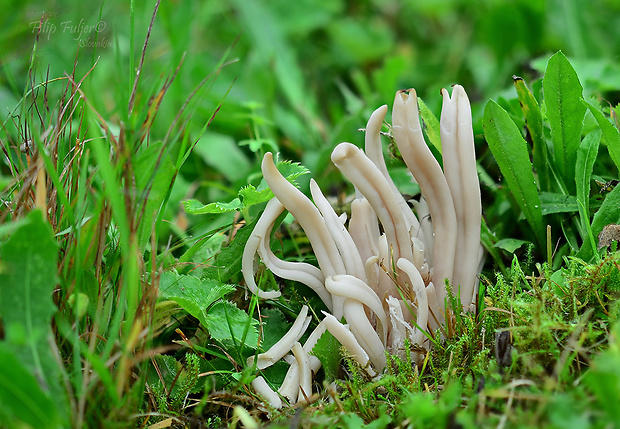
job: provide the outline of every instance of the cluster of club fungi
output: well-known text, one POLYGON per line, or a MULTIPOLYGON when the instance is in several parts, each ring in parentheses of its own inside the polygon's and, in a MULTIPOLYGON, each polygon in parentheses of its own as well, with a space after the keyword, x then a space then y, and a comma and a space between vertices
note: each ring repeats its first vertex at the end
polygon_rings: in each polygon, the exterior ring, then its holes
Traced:
MULTIPOLYGON (((303 307, 289 331, 275 344, 265 352, 249 358, 247 364, 262 370, 283 359, 291 365, 281 387, 276 391, 259 375, 252 382, 253 389, 274 407, 279 408, 287 401, 291 404, 304 401, 312 395, 313 375, 320 369, 321 361, 311 353, 317 341, 325 331, 329 331, 371 378, 379 376, 386 366, 386 352, 403 357, 406 344, 416 345, 417 351, 430 348, 429 335, 446 324, 448 293, 459 299, 464 311, 475 311, 478 281, 483 252, 480 242, 481 212, 480 184, 477 174, 470 102, 463 88, 455 84, 451 97, 444 88, 440 128, 443 170, 426 143, 420 123, 417 96, 414 89, 397 92, 392 111, 392 135, 401 156, 421 192, 419 200, 406 201, 388 174, 382 148, 381 128, 388 109, 386 104, 374 111, 366 126, 364 151, 350 143, 340 143, 332 152, 331 161, 355 187, 355 198, 352 202, 348 222, 346 214, 337 214, 314 181, 310 183, 311 200, 279 173, 269 152, 265 155, 262 164, 263 176, 275 196, 268 203, 245 247, 242 270, 247 287, 260 298, 277 299, 281 292, 260 290, 255 279, 258 255, 263 264, 278 277, 302 283, 315 291, 329 311, 302 345, 299 341, 311 322, 307 306, 303 307), (274 223, 284 210, 290 212, 304 231, 312 247, 318 266, 303 262, 292 262, 278 258, 269 247, 274 223)), ((414 353, 414 359, 421 359, 421 353, 414 353)))

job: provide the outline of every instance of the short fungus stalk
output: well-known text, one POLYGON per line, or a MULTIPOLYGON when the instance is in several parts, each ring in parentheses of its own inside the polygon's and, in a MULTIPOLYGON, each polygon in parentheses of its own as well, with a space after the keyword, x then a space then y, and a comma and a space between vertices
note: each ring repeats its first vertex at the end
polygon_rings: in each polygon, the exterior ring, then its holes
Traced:
MULTIPOLYGON (((298 342, 311 321, 305 305, 290 330, 269 350, 248 359, 248 364, 262 370, 283 358, 291 366, 280 388, 276 393, 260 375, 251 386, 275 408, 283 406, 285 400, 291 403, 304 401, 312 395, 312 377, 320 368, 320 360, 310 354, 321 335, 327 330, 338 340, 352 358, 372 377, 380 376, 386 365, 386 352, 404 357, 406 341, 426 350, 431 346, 427 336, 451 319, 446 298, 449 293, 459 299, 464 311, 475 311, 479 272, 482 258, 480 239, 481 209, 480 184, 477 176, 470 104, 463 87, 455 85, 451 96, 443 89, 443 106, 440 124, 442 145, 443 169, 433 156, 425 141, 420 123, 416 92, 412 89, 396 93, 392 115, 394 140, 413 178, 420 186, 421 194, 412 211, 390 177, 383 156, 380 131, 388 106, 382 106, 371 115, 366 128, 365 152, 350 143, 340 143, 332 152, 332 161, 355 186, 356 197, 351 206, 351 215, 347 225, 345 215, 338 216, 313 180, 310 185, 313 202, 282 176, 276 168, 271 153, 265 155, 262 165, 263 175, 275 196, 267 205, 246 245, 242 262, 242 270, 248 289, 260 298, 274 299, 280 296, 280 291, 261 291, 254 280, 256 256, 277 276, 302 283, 314 290, 329 310, 303 345, 298 342), (305 263, 283 261, 270 251, 269 240, 276 218, 287 209, 304 229, 318 262, 318 267, 305 263)), ((422 360, 424 354, 416 354, 416 359, 422 360)))

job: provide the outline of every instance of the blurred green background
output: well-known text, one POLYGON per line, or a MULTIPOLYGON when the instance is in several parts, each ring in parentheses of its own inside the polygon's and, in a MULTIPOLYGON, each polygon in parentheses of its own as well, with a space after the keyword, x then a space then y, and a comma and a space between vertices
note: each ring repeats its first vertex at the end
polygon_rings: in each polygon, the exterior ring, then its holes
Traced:
MULTIPOLYGON (((189 95, 207 75, 218 75, 193 107, 192 119, 185 130, 191 139, 208 122, 222 100, 222 105, 206 134, 199 139, 192 157, 184 164, 172 203, 191 196, 205 202, 231 200, 245 183, 260 180, 259 161, 265 150, 280 151, 286 158, 303 162, 328 192, 332 168, 328 162, 331 149, 340 141, 362 142, 360 131, 371 111, 382 104, 391 104, 396 89, 414 87, 437 116, 441 108, 440 88, 459 82, 466 88, 472 101, 480 162, 494 163, 482 142, 481 111, 490 97, 515 99, 511 76, 523 76, 529 84, 542 75, 548 57, 561 49, 576 67, 587 95, 596 95, 615 105, 620 99, 620 94, 612 89, 620 87, 620 2, 616 0, 484 0, 475 2, 460 0, 419 0, 399 1, 287 0, 173 1, 163 0, 156 15, 140 77, 137 105, 148 109, 149 99, 185 59, 164 98, 149 138, 160 140, 189 95)), ((4 124, 11 122, 10 115, 28 86, 74 72, 78 81, 96 63, 82 87, 90 102, 108 122, 121 126, 155 2, 106 1, 102 3, 71 1, 27 1, 3 0, 0 21, 0 107, 4 124), (35 72, 29 77, 29 63, 40 24, 41 29, 36 46, 35 72)), ((54 100, 64 88, 64 82, 48 84, 49 100, 54 100)), ((7 178, 6 165, 2 164, 0 172, 7 178)), ((7 130, 17 139, 17 130, 7 130)))

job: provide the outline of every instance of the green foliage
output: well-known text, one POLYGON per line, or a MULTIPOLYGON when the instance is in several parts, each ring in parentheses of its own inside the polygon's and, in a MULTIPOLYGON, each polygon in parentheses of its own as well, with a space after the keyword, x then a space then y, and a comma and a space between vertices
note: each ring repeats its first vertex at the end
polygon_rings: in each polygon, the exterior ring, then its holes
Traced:
MULTIPOLYGON (((5 396, 13 389, 21 390, 20 384, 7 385, 10 379, 9 375, 15 371, 27 382, 23 375, 24 370, 30 372, 40 384, 39 397, 52 398, 57 412, 53 413, 57 417, 65 417, 67 412, 66 392, 61 387, 61 370, 57 362, 57 351, 51 345, 52 332, 50 324, 57 309, 52 300, 51 296, 57 284, 57 270, 58 247, 49 225, 44 220, 40 211, 34 211, 26 217, 26 223, 21 224, 0 247, 0 319, 3 323, 6 337, 2 342, 5 359, 15 359, 19 361, 18 368, 14 369, 9 365, 0 365, 0 372, 4 373, 4 386, 5 396)), ((20 409, 8 407, 7 413, 20 416, 20 409)), ((27 399, 22 395, 12 404, 17 406, 27 399)), ((22 403, 21 407, 26 406, 37 408, 36 403, 22 403)), ((40 414, 35 414, 32 418, 41 418, 40 414)))
POLYGON ((213 338, 230 346, 243 345, 255 348, 258 343, 258 333, 256 329, 257 321, 251 318, 244 312, 228 301, 221 301, 224 296, 236 290, 234 285, 222 284, 212 279, 201 280, 190 275, 180 275, 170 272, 162 273, 160 281, 160 292, 162 297, 177 303, 186 311, 199 320, 213 338))
MULTIPOLYGON (((252 206, 266 202, 272 198, 273 194, 264 180, 257 188, 250 184, 244 187, 239 190, 238 197, 227 203, 221 202, 213 202, 203 206, 199 201, 192 199, 183 202, 186 212, 193 215, 206 214, 220 214, 230 212, 241 211, 246 219, 249 218, 249 210, 252 206)), ((299 177, 309 172, 306 168, 298 163, 293 163, 289 161, 280 161, 275 165, 286 179, 295 184, 295 180, 299 177)))
POLYGON ((532 170, 532 165, 529 159, 526 143, 518 129, 505 110, 492 100, 485 107, 484 120, 485 137, 520 209, 524 214, 530 226, 539 245, 544 242, 544 236, 541 205, 536 186, 536 182, 532 170))
POLYGON ((199 382, 200 364, 200 358, 196 355, 188 352, 185 356, 185 365, 183 365, 172 356, 164 355, 158 355, 153 358, 152 363, 147 376, 147 384, 158 405, 158 412, 167 415, 180 415, 182 411, 190 393, 196 393, 200 390, 196 389, 199 382))
POLYGON ((491 101, 485 106, 484 121, 485 137, 520 211, 532 229, 541 254, 545 246, 544 224, 550 225, 555 234, 562 230, 565 241, 558 255, 564 255, 569 251, 578 251, 581 258, 589 260, 597 254, 596 238, 604 226, 618 221, 618 212, 611 195, 607 194, 603 203, 592 193, 591 182, 595 176, 606 173, 595 168, 602 155, 616 160, 618 128, 607 119, 602 109, 584 100, 582 87, 576 72, 562 52, 557 52, 548 62, 542 82, 542 92, 544 96, 544 109, 520 77, 514 80, 521 113, 524 119, 527 141, 522 137, 522 119, 512 111, 513 116, 496 102, 491 101), (578 213, 580 219, 552 216, 559 213, 578 213), (599 147, 603 136, 606 150, 601 154, 599 147), (592 113, 593 121, 587 114, 592 113))
MULTIPOLYGON (((60 0, 41 11, 29 2, 12 2, 10 14, 0 17, 0 105, 4 114, 0 131, 0 252, 0 426, 74 427, 125 426, 137 423, 219 427, 236 419, 257 427, 268 417, 245 385, 256 375, 243 370, 247 355, 267 349, 287 330, 299 305, 313 299, 298 285, 284 284, 281 300, 262 302, 244 299, 239 269, 244 245, 270 192, 259 178, 260 155, 267 149, 303 163, 341 205, 350 192, 333 174, 328 152, 341 140, 362 144, 360 129, 372 109, 391 100, 396 89, 415 86, 420 96, 421 121, 433 153, 440 154, 438 89, 458 81, 471 96, 485 211, 484 243, 491 256, 481 284, 480 310, 475 316, 455 313, 447 337, 416 367, 410 353, 403 359, 390 358, 390 368, 380 380, 368 381, 353 364, 337 389, 309 405, 270 415, 273 427, 466 427, 614 427, 617 396, 618 259, 614 252, 597 248, 597 237, 606 225, 620 223, 619 186, 598 194, 591 182, 616 179, 620 162, 618 110, 620 26, 608 24, 620 11, 610 0, 585 9, 579 1, 481 1, 474 9, 461 1, 368 2, 314 1, 160 2, 142 62, 141 49, 153 14, 152 5, 111 0, 94 9, 90 3, 60 0), (512 336, 512 365, 501 367, 493 358, 495 332, 508 329, 512 336), (102 33, 63 31, 62 22, 105 23, 102 33), (35 198, 38 168, 46 171, 44 198, 35 198), (39 19, 56 26, 56 32, 33 32, 39 19), (481 140, 483 128, 497 166, 481 140), (505 86, 514 72, 516 93, 505 86), (538 261, 546 246, 550 250, 545 264, 538 261), (550 61, 536 54, 559 51, 550 61), (45 207, 44 216, 33 210, 35 203, 45 207), (551 225, 552 236, 545 236, 544 225, 551 225)), ((295 261, 305 257, 308 245, 292 223, 276 233, 279 256, 295 261)), ((324 365, 323 379, 341 378, 340 348, 326 336, 314 349, 324 365)), ((420 192, 406 171, 387 165, 401 189, 412 196, 420 192)), ((263 374, 275 388, 282 381, 285 363, 263 374)), ((261 276, 269 288, 283 286, 272 276, 261 276)), ((306 189, 303 176, 290 178, 306 189)))
POLYGON ((162 297, 176 302, 190 314, 198 319, 205 324, 207 311, 214 303, 235 290, 235 285, 222 284, 210 279, 202 280, 190 275, 180 275, 173 272, 166 272, 161 275, 159 286, 159 290, 162 297))
POLYGON ((619 327, 617 323, 610 339, 609 349, 605 350, 594 359, 590 368, 592 368, 584 378, 584 383, 593 394, 600 413, 597 417, 606 419, 611 422, 616 420, 615 427, 618 427, 617 418, 617 410, 613 399, 620 397, 620 350, 618 341, 619 327))
POLYGON ((327 381, 332 381, 338 379, 338 372, 343 357, 341 351, 341 345, 327 330, 319 339, 312 351, 312 354, 319 358, 327 381))
POLYGON ((573 68, 562 52, 558 52, 549 60, 543 81, 543 87, 545 102, 546 114, 551 130, 551 134, 554 155, 553 159, 557 175, 568 192, 574 191, 575 168, 577 159, 577 152, 580 145, 581 135, 586 108, 582 102, 582 95, 583 89, 573 68))
POLYGON ((15 350, 3 341, 0 345, 0 399, 0 423, 5 427, 13 426, 20 422, 32 427, 49 428, 56 428, 61 427, 61 421, 57 407, 49 393, 43 390, 37 378, 29 367, 22 362, 15 350))

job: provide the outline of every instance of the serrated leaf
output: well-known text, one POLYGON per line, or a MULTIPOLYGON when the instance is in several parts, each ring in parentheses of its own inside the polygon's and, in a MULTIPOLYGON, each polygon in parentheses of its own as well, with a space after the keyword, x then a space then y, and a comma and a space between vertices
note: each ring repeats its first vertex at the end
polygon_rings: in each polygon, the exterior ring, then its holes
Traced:
POLYGON ((514 83, 518 97, 525 119, 527 128, 533 144, 532 151, 532 156, 534 167, 537 173, 541 190, 549 190, 550 182, 550 175, 547 152, 548 152, 547 146, 543 131, 543 119, 538 102, 527 86, 522 78, 515 78, 514 83))
POLYGON ((170 387, 174 383, 178 373, 182 368, 181 363, 176 360, 173 356, 160 354, 153 356, 152 363, 149 367, 147 373, 147 380, 150 385, 156 385, 163 382, 163 386, 170 387), (157 370, 155 367, 156 364, 157 370))
MULTIPOLYGON (((239 210, 243 211, 247 210, 250 206, 266 202, 274 196, 263 178, 257 189, 252 185, 244 186, 238 193, 238 197, 229 202, 213 202, 205 205, 194 199, 188 199, 183 202, 185 211, 190 214, 220 214, 239 210)), ((302 175, 309 173, 308 169, 299 163, 295 163, 285 160, 277 163, 276 167, 284 177, 296 186, 295 180, 302 175)))
POLYGON ((261 345, 262 350, 267 350, 284 336, 290 327, 291 325, 287 320, 282 311, 276 308, 269 308, 261 310, 261 319, 263 322, 263 339, 261 345))
POLYGON ((280 173, 288 180, 292 182, 299 177, 310 172, 306 167, 301 164, 296 162, 292 162, 288 160, 277 162, 276 166, 280 173))
MULTIPOLYGON (((57 309, 52 300, 52 295, 57 283, 57 267, 58 247, 50 225, 45 221, 41 212, 37 210, 30 213, 26 218, 27 222, 22 224, 0 248, 0 316, 3 321, 6 337, 6 342, 21 362, 39 381, 44 391, 51 392, 59 412, 64 413, 67 405, 65 392, 60 385, 60 369, 50 343, 52 337, 51 320, 57 309)), ((8 369, 0 367, 1 372, 8 369)))
POLYGON ((0 427, 20 427, 25 424, 33 428, 56 428, 61 427, 56 406, 50 397, 44 392, 30 369, 25 366, 21 359, 6 343, 0 342, 0 427), (23 425, 17 424, 19 421, 23 425))
POLYGON ((517 203, 523 212, 535 235, 538 245, 542 247, 544 240, 544 229, 541 204, 526 144, 519 130, 506 111, 492 100, 485 105, 483 124, 485 137, 501 171, 517 203))
POLYGON ((258 320, 251 318, 248 314, 237 307, 232 303, 228 301, 220 301, 208 309, 205 325, 211 337, 230 346, 235 345, 241 349, 240 345, 245 344, 245 346, 255 349, 258 345, 258 332, 257 328, 258 320))
POLYGON ((582 101, 583 88, 574 69, 561 51, 552 56, 548 63, 543 80, 543 87, 546 109, 546 113, 551 129, 551 135, 554 151, 554 164, 564 183, 569 191, 574 190, 574 179, 577 153, 581 139, 581 135, 586 108, 582 101))
POLYGON ((247 208, 251 206, 269 201, 273 197, 273 193, 269 188, 265 188, 260 190, 256 189, 253 185, 249 185, 239 190, 239 197, 241 200, 244 208, 247 208))
POLYGON ((206 279, 202 280, 190 275, 180 275, 173 272, 166 272, 161 275, 159 289, 161 296, 166 299, 177 302, 181 307, 191 315, 199 320, 205 327, 207 324, 207 309, 216 301, 222 298, 227 294, 232 292, 237 288, 233 285, 225 284, 220 283, 213 279, 206 279))
POLYGON ((329 382, 338 378, 338 372, 342 358, 341 347, 340 343, 329 331, 325 331, 321 336, 312 350, 311 354, 317 357, 320 361, 325 372, 325 377, 329 382))
POLYGON ((187 213, 196 215, 199 214, 219 214, 236 211, 241 207, 241 202, 239 198, 236 198, 231 201, 227 203, 219 202, 215 202, 204 205, 197 200, 191 199, 183 201, 184 208, 187 213))

